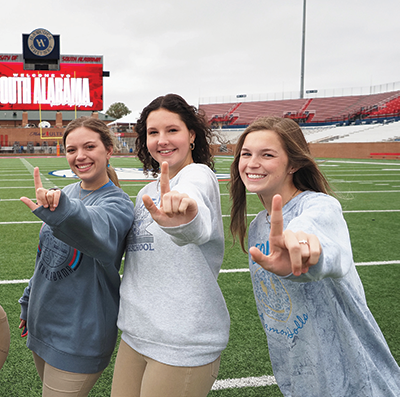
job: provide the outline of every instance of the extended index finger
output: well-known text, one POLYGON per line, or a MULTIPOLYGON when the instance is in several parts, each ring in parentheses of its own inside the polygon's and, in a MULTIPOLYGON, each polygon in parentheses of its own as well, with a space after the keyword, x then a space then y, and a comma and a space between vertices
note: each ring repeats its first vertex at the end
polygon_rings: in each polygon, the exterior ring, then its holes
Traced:
POLYGON ((278 194, 273 197, 272 201, 271 212, 271 221, 270 238, 273 237, 277 237, 282 236, 283 232, 283 227, 282 204, 282 197, 278 194))
POLYGON ((35 191, 37 191, 38 188, 43 188, 41 180, 40 175, 39 167, 35 167, 34 170, 33 174, 34 178, 35 191))
POLYGON ((163 162, 161 165, 160 185, 161 197, 162 198, 166 193, 170 192, 169 175, 169 166, 167 162, 163 162))

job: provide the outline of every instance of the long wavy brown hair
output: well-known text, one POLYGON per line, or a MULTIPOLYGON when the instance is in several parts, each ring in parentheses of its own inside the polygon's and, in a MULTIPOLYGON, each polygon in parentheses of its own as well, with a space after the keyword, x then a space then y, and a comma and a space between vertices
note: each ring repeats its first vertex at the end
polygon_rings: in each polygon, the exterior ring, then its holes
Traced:
POLYGON ((308 145, 299 125, 291 119, 275 117, 264 117, 258 119, 246 128, 246 129, 240 137, 236 145, 234 157, 230 170, 231 178, 229 185, 231 204, 231 215, 230 230, 235 244, 237 237, 243 251, 247 252, 244 244, 247 228, 247 213, 246 190, 245 186, 240 177, 238 167, 242 148, 247 135, 253 132, 265 130, 273 131, 277 134, 289 160, 288 166, 298 170, 293 174, 293 182, 296 188, 301 191, 307 190, 329 194, 334 194, 327 180, 320 170, 316 162, 312 156, 308 145))
POLYGON ((150 171, 155 178, 160 173, 160 165, 156 160, 152 158, 147 148, 147 119, 150 113, 155 110, 164 109, 177 114, 185 124, 189 131, 195 131, 194 149, 192 151, 192 155, 194 163, 199 163, 204 164, 214 170, 214 163, 210 148, 212 133, 211 129, 207 121, 205 114, 202 110, 190 105, 180 96, 176 94, 168 94, 154 99, 149 105, 144 108, 136 125, 135 130, 138 135, 136 142, 136 147, 135 151, 138 157, 143 164, 143 170, 147 175, 150 171))

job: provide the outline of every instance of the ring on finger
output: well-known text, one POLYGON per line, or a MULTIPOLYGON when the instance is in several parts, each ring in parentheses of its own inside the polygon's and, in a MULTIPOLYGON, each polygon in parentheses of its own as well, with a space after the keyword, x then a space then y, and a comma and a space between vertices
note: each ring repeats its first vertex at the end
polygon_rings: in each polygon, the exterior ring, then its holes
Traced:
POLYGON ((299 240, 298 243, 300 244, 304 244, 309 245, 309 242, 306 240, 299 240))

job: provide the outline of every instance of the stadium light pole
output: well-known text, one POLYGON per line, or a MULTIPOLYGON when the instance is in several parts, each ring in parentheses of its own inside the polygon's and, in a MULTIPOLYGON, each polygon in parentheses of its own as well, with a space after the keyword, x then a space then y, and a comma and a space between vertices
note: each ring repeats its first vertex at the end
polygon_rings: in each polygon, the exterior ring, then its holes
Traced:
POLYGON ((303 17, 302 38, 302 45, 301 64, 301 68, 300 95, 300 99, 304 99, 304 79, 305 59, 305 35, 306 15, 306 0, 303 0, 303 17))

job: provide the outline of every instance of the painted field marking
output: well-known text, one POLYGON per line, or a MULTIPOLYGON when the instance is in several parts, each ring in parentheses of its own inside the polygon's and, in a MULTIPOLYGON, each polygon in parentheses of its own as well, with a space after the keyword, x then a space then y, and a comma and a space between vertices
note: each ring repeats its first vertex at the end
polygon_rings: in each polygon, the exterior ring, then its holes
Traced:
MULTIPOLYGON (((374 266, 383 265, 400 264, 400 260, 394 260, 390 261, 382 261, 362 262, 358 262, 354 264, 357 266, 374 266)), ((0 280, 0 285, 3 284, 3 285, 8 284, 24 284, 29 282, 29 279, 18 279, 16 280, 0 280)), ((238 268, 236 269, 222 269, 221 268, 220 273, 245 273, 249 272, 249 268, 238 268)))
MULTIPOLYGON (((54 183, 47 178, 48 177, 41 173, 40 174, 40 175, 43 187, 46 189, 57 187, 54 183)), ((33 172, 35 167, 30 164, 25 158, 20 158, 21 161, 33 177, 33 172)))

